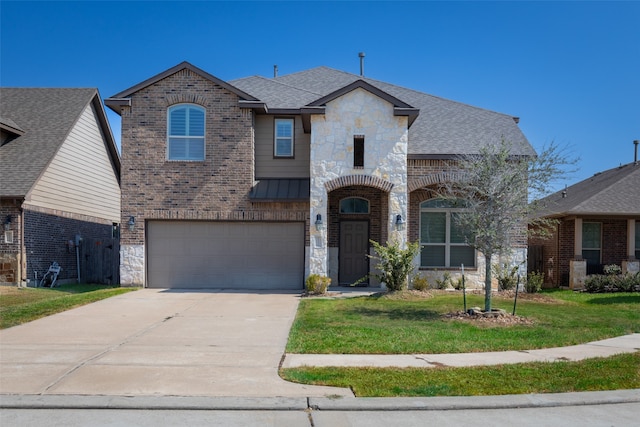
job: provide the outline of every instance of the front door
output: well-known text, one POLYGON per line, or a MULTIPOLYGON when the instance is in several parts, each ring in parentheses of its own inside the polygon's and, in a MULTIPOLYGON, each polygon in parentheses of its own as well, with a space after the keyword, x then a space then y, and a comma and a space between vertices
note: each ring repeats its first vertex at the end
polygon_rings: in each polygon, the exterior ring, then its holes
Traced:
POLYGON ((369 234, 369 221, 341 221, 340 226, 339 268, 339 285, 350 285, 361 279, 365 280, 359 284, 367 285, 370 281, 365 277, 369 272, 368 244, 369 234))

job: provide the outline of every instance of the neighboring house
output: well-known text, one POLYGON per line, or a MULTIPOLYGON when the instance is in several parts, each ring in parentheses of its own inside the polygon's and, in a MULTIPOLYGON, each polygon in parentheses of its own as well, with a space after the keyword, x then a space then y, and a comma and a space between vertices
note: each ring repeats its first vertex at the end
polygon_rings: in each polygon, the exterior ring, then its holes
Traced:
MULTIPOLYGON (((377 261, 365 257, 372 252, 370 239, 383 243, 389 240, 420 241, 423 249, 415 264, 430 275, 449 270, 459 270, 461 262, 474 281, 483 281, 482 257, 460 240, 450 224, 455 210, 435 199, 433 189, 453 175, 451 164, 458 154, 479 153, 480 147, 507 139, 517 155, 534 155, 534 151, 517 125, 517 118, 428 95, 424 93, 324 67, 272 78, 252 77, 227 82, 185 62, 107 99, 104 103, 122 116, 122 223, 131 225, 122 231, 121 283, 154 287, 281 288, 302 289, 305 276, 312 273, 330 276, 334 285, 350 285, 373 271, 377 261)), ((526 238, 522 238, 515 252, 518 259, 526 259, 526 238)), ((369 279, 364 284, 380 285, 369 279)))
POLYGON ((545 284, 550 287, 567 286, 574 288, 582 287, 585 276, 589 274, 603 274, 603 265, 614 264, 622 267, 623 271, 638 272, 640 256, 640 163, 634 162, 602 172, 540 200, 546 206, 540 216, 558 220, 549 239, 533 239, 530 243, 529 270, 536 270, 545 273, 545 284))
POLYGON ((58 262, 62 268, 58 280, 77 280, 76 238, 89 239, 111 238, 118 225, 120 216, 120 161, 97 89, 35 88, 0 88, 0 283, 23 284, 29 279, 33 285, 36 276, 41 277, 53 262, 58 262))

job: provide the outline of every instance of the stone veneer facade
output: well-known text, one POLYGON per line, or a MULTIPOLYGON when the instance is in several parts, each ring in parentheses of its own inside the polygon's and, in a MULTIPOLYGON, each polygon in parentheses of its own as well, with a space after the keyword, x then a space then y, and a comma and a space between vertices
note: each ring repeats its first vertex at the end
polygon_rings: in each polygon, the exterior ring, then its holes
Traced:
MULTIPOLYGON (((407 237, 406 230, 398 231, 394 226, 397 213, 407 218, 407 167, 408 117, 394 116, 393 105, 363 89, 359 88, 327 103, 324 115, 314 115, 311 119, 310 180, 310 217, 315 218, 319 213, 325 221, 329 218, 329 192, 345 187, 359 185, 385 190, 382 197, 388 200, 386 212, 381 213, 384 222, 380 225, 390 239, 396 239, 405 245, 407 237), (365 135, 364 167, 354 168, 354 135, 365 135)), ((336 247, 329 251, 328 228, 320 230, 310 228, 309 265, 309 274, 331 275, 332 283, 337 283, 337 266, 328 264, 337 262, 336 247)))

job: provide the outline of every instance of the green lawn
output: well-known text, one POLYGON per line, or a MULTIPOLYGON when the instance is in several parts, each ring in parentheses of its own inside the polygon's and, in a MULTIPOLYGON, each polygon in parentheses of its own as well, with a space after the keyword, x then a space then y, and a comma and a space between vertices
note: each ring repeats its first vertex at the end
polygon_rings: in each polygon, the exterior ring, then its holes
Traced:
POLYGON ((571 392, 628 389, 640 388, 640 352, 604 358, 589 359, 578 362, 565 362, 533 363, 465 368, 409 368, 405 369, 379 368, 301 368, 281 370, 280 375, 287 380, 301 383, 351 388, 357 397, 438 396, 460 396, 571 392))
MULTIPOLYGON (((463 309, 461 293, 445 292, 422 298, 409 294, 376 296, 347 299, 306 299, 301 302, 289 339, 287 353, 380 354, 449 353, 532 349, 572 345, 633 333, 640 333, 640 293, 597 294, 575 293, 571 291, 552 291, 539 296, 523 296, 518 303, 517 314, 533 321, 532 325, 516 325, 478 324, 445 318, 445 314, 463 309)), ((427 396, 492 395, 606 390, 640 388, 640 352, 605 358, 590 359, 579 362, 534 363, 466 368, 306 368, 282 369, 279 374, 289 381, 351 388, 357 396, 427 396)), ((512 312, 513 300, 494 295, 493 306, 512 312)), ((467 306, 483 306, 483 295, 469 295, 467 306)))
MULTIPOLYGON (((395 299, 387 295, 341 299, 325 299, 311 298, 302 300, 286 347, 289 353, 368 354, 454 353, 511 350, 521 350, 573 345, 636 332, 640 332, 640 293, 597 294, 575 293, 571 291, 555 291, 543 294, 543 301, 525 296, 518 301, 517 314, 533 321, 533 325, 484 325, 446 319, 445 313, 462 310, 463 306, 461 293, 445 292, 426 298, 395 299)), ((514 300, 494 296, 492 306, 512 311, 514 300)), ((483 306, 483 295, 467 295, 467 306, 483 306)))
POLYGON ((21 288, 6 286, 0 286, 0 329, 11 327, 53 314, 113 296, 134 290, 137 288, 121 288, 116 286, 98 285, 73 285, 64 285, 52 289, 48 288, 21 288))

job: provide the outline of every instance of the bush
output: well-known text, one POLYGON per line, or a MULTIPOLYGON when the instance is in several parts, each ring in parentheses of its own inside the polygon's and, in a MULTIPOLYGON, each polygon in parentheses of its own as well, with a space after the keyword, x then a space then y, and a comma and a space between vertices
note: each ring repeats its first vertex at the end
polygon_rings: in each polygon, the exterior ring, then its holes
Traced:
POLYGON ((494 265, 494 272, 499 285, 499 290, 510 290, 514 289, 517 284, 518 280, 518 271, 519 267, 517 265, 509 267, 507 263, 502 264, 494 265))
POLYGON ((525 286, 525 291, 528 293, 536 293, 540 291, 544 282, 544 274, 540 272, 532 272, 528 274, 527 279, 525 286))
POLYGON ((462 276, 460 277, 454 281, 452 279, 452 284, 455 290, 462 290, 463 288, 463 278, 462 276))
POLYGON ((611 264, 609 265, 605 265, 603 268, 605 275, 618 275, 622 273, 622 271, 621 267, 615 264, 611 264))
POLYGON ((312 274, 307 277, 305 282, 306 290, 309 294, 317 295, 326 293, 328 287, 330 286, 331 280, 329 277, 316 274, 312 274))
POLYGON ((427 278, 421 274, 417 274, 412 278, 411 282, 413 289, 420 291, 423 291, 429 289, 430 285, 427 278))
POLYGON ((590 275, 585 280, 585 291, 590 293, 613 292, 640 292, 640 273, 633 274, 627 273, 628 274, 606 275, 590 275))
POLYGON ((418 242, 408 243, 406 249, 401 249, 399 241, 388 242, 385 246, 371 240, 371 244, 373 245, 377 255, 369 257, 379 260, 377 267, 380 273, 372 275, 380 281, 384 283, 389 291, 398 291, 407 288, 407 284, 408 276, 414 271, 414 259, 417 255, 420 247, 418 242))
POLYGON ((445 271, 443 274, 441 279, 435 279, 436 285, 436 289, 438 289, 443 290, 448 288, 451 283, 451 276, 449 272, 445 271))

